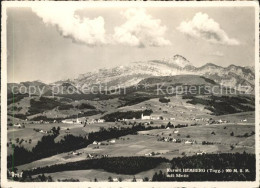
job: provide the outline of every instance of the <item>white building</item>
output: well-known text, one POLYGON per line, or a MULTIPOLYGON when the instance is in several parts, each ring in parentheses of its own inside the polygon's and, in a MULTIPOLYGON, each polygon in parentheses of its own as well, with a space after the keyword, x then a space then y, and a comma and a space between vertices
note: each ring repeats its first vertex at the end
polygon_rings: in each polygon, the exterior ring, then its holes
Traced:
POLYGON ((21 128, 21 124, 14 124, 14 128, 15 127, 21 128))
POLYGON ((109 142, 111 143, 115 143, 117 141, 115 140, 110 140, 109 142))
POLYGON ((189 141, 185 141, 185 144, 192 144, 194 142, 189 141))
POLYGON ((203 151, 201 152, 195 153, 198 155, 202 155, 207 153, 203 151))
POLYGON ((48 132, 46 131, 41 130, 38 132, 45 134, 48 132))
POLYGON ((104 123, 106 121, 103 119, 98 119, 98 123, 104 123))
POLYGON ((94 141, 93 144, 97 145, 99 143, 96 141, 94 141))
POLYGON ((151 116, 144 116, 142 113, 141 118, 143 120, 150 120, 151 118, 151 116))

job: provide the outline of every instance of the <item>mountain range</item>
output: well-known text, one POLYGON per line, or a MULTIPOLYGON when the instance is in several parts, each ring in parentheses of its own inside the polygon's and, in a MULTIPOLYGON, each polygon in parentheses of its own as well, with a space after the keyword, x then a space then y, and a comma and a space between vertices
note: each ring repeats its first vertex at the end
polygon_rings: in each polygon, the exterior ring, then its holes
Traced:
MULTIPOLYGON (((46 85, 45 92, 53 85, 58 86, 76 86, 80 89, 87 86, 90 87, 94 85, 100 84, 103 86, 112 87, 126 87, 133 86, 140 83, 144 79, 152 77, 183 75, 199 75, 212 80, 218 84, 227 87, 234 88, 237 90, 246 90, 242 86, 247 86, 252 92, 254 91, 255 79, 254 67, 243 67, 234 65, 230 65, 226 67, 219 66, 212 63, 208 63, 200 67, 193 66, 191 62, 184 57, 180 55, 175 55, 171 58, 165 58, 160 60, 156 60, 133 62, 128 65, 111 68, 100 69, 95 71, 82 74, 77 78, 72 80, 61 80, 49 85, 45 84, 38 81, 32 82, 23 82, 16 85, 23 85, 26 87, 31 84, 32 85, 36 84, 36 85, 41 87, 44 85, 46 85)), ((8 90, 10 93, 11 83, 8 86, 8 90)))

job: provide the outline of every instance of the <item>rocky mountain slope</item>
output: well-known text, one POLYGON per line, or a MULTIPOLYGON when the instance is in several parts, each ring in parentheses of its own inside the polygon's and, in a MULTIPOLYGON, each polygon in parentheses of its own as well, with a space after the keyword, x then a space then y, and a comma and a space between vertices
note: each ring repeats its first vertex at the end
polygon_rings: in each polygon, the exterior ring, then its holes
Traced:
MULTIPOLYGON (((116 87, 127 87, 132 86, 137 84, 144 79, 151 77, 162 76, 187 75, 196 75, 203 76, 210 79, 223 86, 233 88, 237 90, 246 90, 248 89, 254 92, 254 83, 255 79, 254 68, 250 67, 242 67, 234 65, 230 65, 227 67, 223 67, 210 63, 208 63, 200 67, 196 67, 184 57, 180 55, 176 55, 171 58, 165 58, 161 60, 153 60, 141 62, 133 62, 128 65, 124 66, 120 66, 108 69, 99 69, 99 70, 80 75, 77 79, 71 80, 58 81, 52 84, 57 86, 70 85, 74 86, 80 90, 85 87, 89 87, 101 84, 103 88, 116 87)), ((46 84, 36 82, 27 82, 31 84, 41 87, 46 84)), ((48 85, 43 92, 47 93, 50 92, 50 85, 48 85)), ((28 84, 24 82, 15 86, 24 85, 28 88, 28 84)), ((9 84, 8 90, 10 91, 12 84, 9 84)))
POLYGON ((185 75, 190 74, 195 75, 199 75, 213 80, 217 83, 224 86, 234 88, 238 90, 244 90, 243 86, 248 86, 252 90, 254 90, 254 84, 255 76, 252 68, 248 67, 242 67, 234 65, 231 65, 227 67, 223 67, 210 63, 204 65, 200 67, 196 67, 191 64, 187 59, 179 55, 174 55, 172 58, 160 60, 153 60, 145 62, 136 62, 132 63, 127 66, 123 66, 117 67, 110 69, 101 69, 95 72, 87 73, 72 81, 73 83, 82 87, 85 85, 90 86, 94 84, 100 84, 108 86, 129 86, 137 84, 142 80, 146 78, 157 76, 164 76, 185 75))

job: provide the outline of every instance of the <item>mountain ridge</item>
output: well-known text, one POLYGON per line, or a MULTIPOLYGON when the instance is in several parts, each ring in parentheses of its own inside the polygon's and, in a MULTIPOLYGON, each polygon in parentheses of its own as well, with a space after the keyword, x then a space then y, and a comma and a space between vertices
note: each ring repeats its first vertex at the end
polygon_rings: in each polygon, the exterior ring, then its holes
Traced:
MULTIPOLYGON (((191 62, 184 57, 177 54, 171 58, 159 60, 139 61, 131 63, 128 65, 111 68, 106 68, 97 70, 93 72, 88 72, 84 74, 79 75, 77 79, 69 79, 57 81, 49 85, 56 85, 60 86, 64 83, 71 83, 69 84, 79 87, 77 88, 90 87, 99 84, 109 87, 127 87, 132 86, 137 84, 144 79, 151 77, 158 76, 190 75, 199 75, 212 80, 217 83, 225 87, 238 88, 246 86, 251 88, 254 92, 254 86, 255 76, 253 71, 255 67, 243 67, 232 64, 226 67, 224 67, 211 63, 207 63, 199 67, 193 66, 191 62)), ((36 85, 39 85, 38 81, 36 85)))

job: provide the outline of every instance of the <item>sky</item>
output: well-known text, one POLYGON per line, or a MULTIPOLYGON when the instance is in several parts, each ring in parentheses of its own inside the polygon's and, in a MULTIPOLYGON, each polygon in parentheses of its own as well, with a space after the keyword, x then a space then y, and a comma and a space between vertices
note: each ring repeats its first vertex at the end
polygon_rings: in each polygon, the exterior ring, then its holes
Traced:
POLYGON ((40 80, 46 83, 50 83, 60 80, 77 78, 81 74, 104 68, 127 65, 136 61, 158 60, 172 57, 176 54, 182 55, 195 66, 201 66, 207 63, 213 63, 225 67, 231 64, 242 66, 254 66, 255 51, 254 47, 255 37, 254 9, 249 7, 195 7, 176 7, 118 8, 87 8, 75 5, 75 6, 52 7, 48 6, 19 8, 7 8, 7 66, 8 82, 16 82, 40 80))

